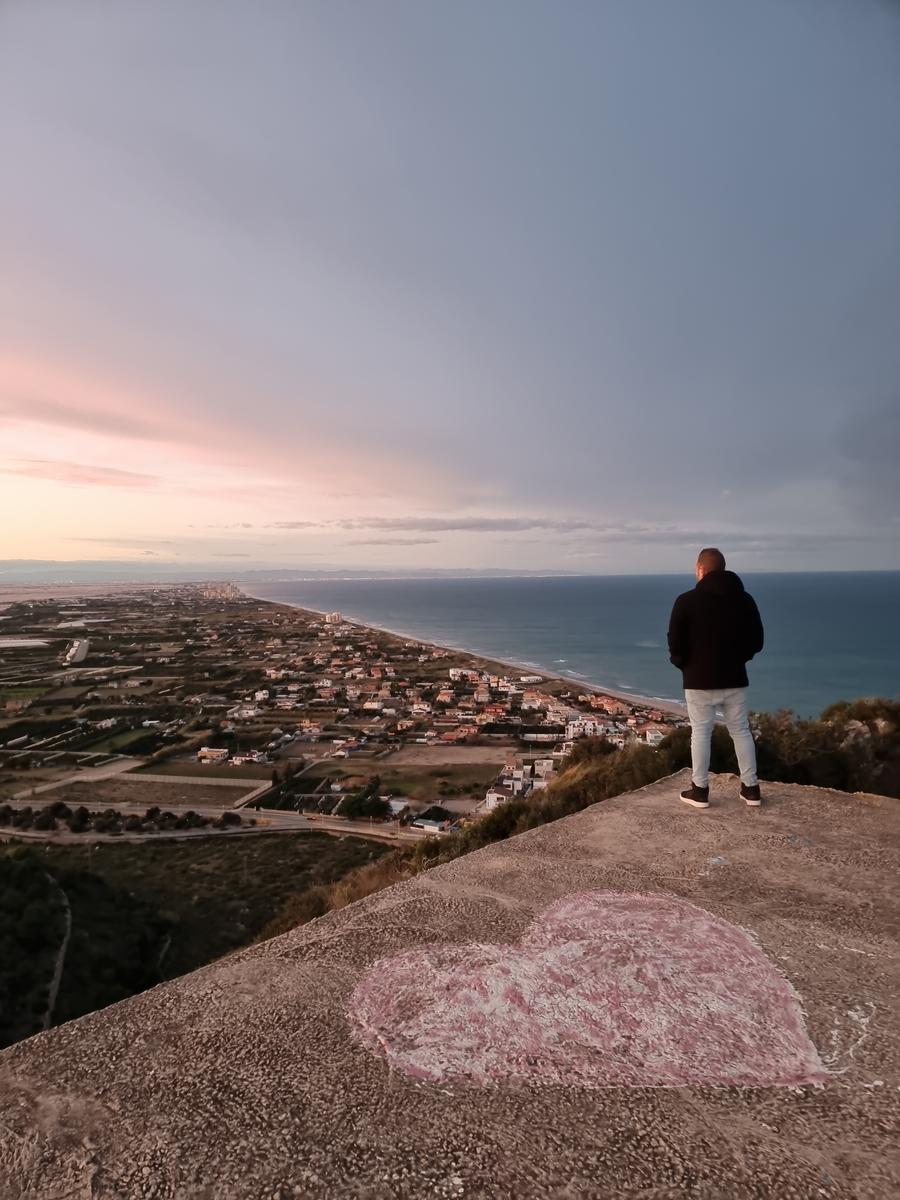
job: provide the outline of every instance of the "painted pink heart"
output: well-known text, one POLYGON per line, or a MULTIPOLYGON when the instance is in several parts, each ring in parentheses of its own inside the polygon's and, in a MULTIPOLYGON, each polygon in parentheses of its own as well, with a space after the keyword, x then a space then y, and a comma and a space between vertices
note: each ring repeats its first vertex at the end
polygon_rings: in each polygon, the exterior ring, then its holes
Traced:
POLYGON ((435 1081, 464 1080, 481 1083, 520 1077, 537 1083, 587 1086, 792 1085, 823 1082, 828 1076, 807 1033, 798 994, 747 932, 688 902, 667 896, 590 891, 566 896, 536 917, 519 944, 424 945, 376 962, 356 986, 350 1001, 351 1024, 362 1042, 409 1076, 435 1081))

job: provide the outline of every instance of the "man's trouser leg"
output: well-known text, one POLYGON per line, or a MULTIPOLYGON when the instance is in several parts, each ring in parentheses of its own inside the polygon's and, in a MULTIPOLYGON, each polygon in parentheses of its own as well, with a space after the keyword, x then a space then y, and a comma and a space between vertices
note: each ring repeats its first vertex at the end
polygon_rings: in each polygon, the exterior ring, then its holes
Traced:
POLYGON ((754 786, 758 783, 755 745, 748 721, 747 696, 747 688, 737 688, 723 690, 721 704, 726 725, 733 740, 742 783, 748 786, 754 786))
POLYGON ((709 778, 710 745, 715 713, 715 692, 697 689, 684 689, 691 729, 692 780, 697 787, 708 788, 709 778))

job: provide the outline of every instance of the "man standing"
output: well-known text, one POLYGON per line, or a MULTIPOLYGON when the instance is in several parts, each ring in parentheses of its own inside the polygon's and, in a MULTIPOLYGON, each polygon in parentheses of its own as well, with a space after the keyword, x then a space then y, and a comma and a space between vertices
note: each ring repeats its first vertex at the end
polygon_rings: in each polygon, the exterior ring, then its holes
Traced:
POLYGON ((709 806, 708 780, 711 737, 717 708, 721 709, 734 744, 741 777, 741 796, 750 807, 762 804, 757 776, 755 747, 748 721, 746 663, 763 649, 763 629, 757 606, 736 574, 726 570, 725 558, 717 548, 706 548, 700 551, 696 565, 697 586, 676 598, 667 634, 671 662, 682 671, 688 714, 691 726, 692 786, 679 795, 684 802, 701 809, 709 806))

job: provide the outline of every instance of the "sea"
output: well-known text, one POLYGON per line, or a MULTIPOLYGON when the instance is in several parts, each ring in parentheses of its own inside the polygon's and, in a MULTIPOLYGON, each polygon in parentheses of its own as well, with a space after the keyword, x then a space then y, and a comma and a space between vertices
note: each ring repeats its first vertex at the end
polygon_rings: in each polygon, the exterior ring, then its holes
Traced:
MULTIPOLYGON (((665 634, 674 597, 695 584, 692 575, 509 578, 375 579, 255 582, 246 589, 257 597, 319 611, 339 610, 349 619, 430 642, 512 662, 636 696, 682 701, 680 673, 668 662, 665 634)), ((741 576, 760 607, 766 633, 766 649, 749 664, 751 708, 759 711, 792 710, 802 716, 817 715, 834 701, 877 696, 900 697, 900 572, 856 572, 852 573, 760 573, 741 576)))

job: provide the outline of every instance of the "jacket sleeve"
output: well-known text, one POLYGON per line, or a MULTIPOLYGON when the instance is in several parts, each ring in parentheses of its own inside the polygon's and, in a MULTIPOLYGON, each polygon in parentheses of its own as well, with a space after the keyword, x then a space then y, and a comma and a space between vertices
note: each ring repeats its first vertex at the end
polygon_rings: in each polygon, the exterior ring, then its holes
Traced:
POLYGON ((689 632, 687 615, 682 596, 675 601, 671 614, 668 631, 668 643, 670 662, 678 668, 683 668, 688 662, 690 655, 689 632))
POLYGON ((745 632, 745 661, 749 661, 764 648, 764 630, 758 608, 752 596, 746 595, 747 608, 745 632))

